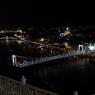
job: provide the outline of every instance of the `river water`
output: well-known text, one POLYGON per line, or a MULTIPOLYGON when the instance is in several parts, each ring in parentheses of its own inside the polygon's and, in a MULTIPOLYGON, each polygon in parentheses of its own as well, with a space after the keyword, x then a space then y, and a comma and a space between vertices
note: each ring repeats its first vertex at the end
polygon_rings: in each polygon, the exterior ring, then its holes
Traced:
POLYGON ((86 60, 83 58, 78 57, 74 58, 67 58, 59 60, 52 61, 41 64, 36 65, 28 67, 23 68, 19 68, 13 67, 11 61, 11 57, 10 57, 13 53, 16 54, 20 55, 29 56, 33 57, 33 55, 38 56, 38 58, 40 53, 37 52, 40 50, 33 50, 32 46, 23 45, 19 45, 15 42, 7 43, 3 41, 1 41, 0 44, 0 74, 14 79, 20 81, 20 80, 23 74, 27 79, 27 83, 41 88, 55 92, 60 94, 61 95, 73 95, 73 93, 76 89, 79 93, 79 95, 90 95, 94 93, 95 93, 95 66, 94 62, 90 62, 86 60))

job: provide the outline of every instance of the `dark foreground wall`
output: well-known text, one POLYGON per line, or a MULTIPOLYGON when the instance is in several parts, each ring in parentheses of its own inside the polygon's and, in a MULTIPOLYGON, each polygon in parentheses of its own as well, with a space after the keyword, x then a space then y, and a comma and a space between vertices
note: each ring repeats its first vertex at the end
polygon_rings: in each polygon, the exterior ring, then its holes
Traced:
POLYGON ((20 82, 13 80, 3 76, 0 76, 0 95, 57 95, 57 94, 44 90, 38 88, 30 85, 20 83, 20 82))

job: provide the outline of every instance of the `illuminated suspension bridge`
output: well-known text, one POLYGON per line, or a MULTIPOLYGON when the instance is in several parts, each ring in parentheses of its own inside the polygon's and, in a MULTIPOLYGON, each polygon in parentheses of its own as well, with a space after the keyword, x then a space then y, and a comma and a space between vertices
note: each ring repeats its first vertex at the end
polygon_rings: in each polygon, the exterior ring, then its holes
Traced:
POLYGON ((16 55, 12 55, 12 60, 13 66, 20 67, 25 67, 37 64, 50 61, 58 59, 70 57, 80 55, 84 53, 82 52, 76 51, 72 51, 74 52, 64 53, 60 55, 53 56, 47 57, 36 58, 26 57, 16 55))
POLYGON ((79 47, 76 51, 72 51, 67 53, 65 53, 58 55, 47 57, 34 58, 21 56, 16 55, 12 55, 12 60, 13 66, 20 67, 25 67, 37 64, 46 62, 55 60, 59 59, 66 58, 79 55, 93 53, 91 52, 95 52, 95 46, 90 44, 89 47, 88 45, 89 50, 83 48, 83 45, 79 45, 79 47))

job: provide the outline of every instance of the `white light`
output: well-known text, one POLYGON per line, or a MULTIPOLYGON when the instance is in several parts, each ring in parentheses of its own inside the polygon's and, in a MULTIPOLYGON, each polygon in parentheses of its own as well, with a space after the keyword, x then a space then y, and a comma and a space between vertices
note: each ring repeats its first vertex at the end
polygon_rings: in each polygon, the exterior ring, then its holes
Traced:
POLYGON ((40 41, 43 42, 44 42, 44 38, 41 38, 40 41))
POLYGON ((14 66, 16 62, 16 56, 14 55, 12 55, 12 59, 13 65, 14 66))
POLYGON ((60 33, 60 37, 64 37, 64 33, 60 33))
POLYGON ((66 30, 68 31, 69 29, 67 26, 66 30))
POLYGON ((90 44, 89 49, 91 50, 95 50, 95 46, 91 46, 90 44))

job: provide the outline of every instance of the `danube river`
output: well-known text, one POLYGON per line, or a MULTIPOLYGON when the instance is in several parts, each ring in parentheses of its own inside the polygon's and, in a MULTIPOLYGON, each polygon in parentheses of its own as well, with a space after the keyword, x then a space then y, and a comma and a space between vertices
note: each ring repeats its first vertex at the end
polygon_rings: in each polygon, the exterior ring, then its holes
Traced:
POLYGON ((14 79, 20 81, 23 74, 27 79, 27 83, 41 88, 55 92, 60 94, 61 95, 73 95, 73 92, 77 90, 79 93, 79 95, 90 95, 95 93, 95 66, 94 62, 92 63, 87 60, 83 58, 77 57, 76 58, 74 57, 58 60, 53 61, 45 63, 32 66, 23 68, 17 68, 12 66, 11 57, 12 54, 16 54, 21 55, 34 57, 33 55, 37 56, 37 57, 41 56, 41 53, 30 45, 19 45, 15 42, 7 43, 3 41, 1 41, 0 44, 0 74, 14 79))

